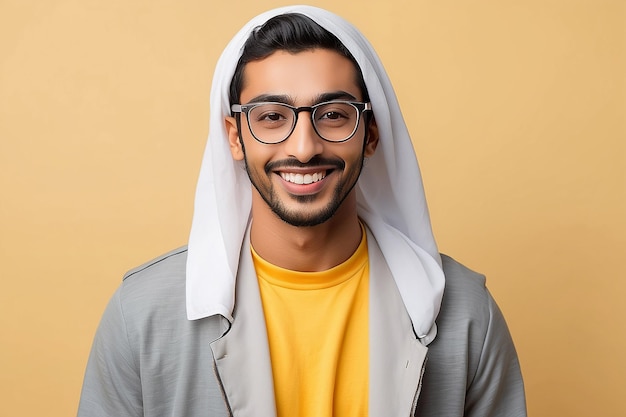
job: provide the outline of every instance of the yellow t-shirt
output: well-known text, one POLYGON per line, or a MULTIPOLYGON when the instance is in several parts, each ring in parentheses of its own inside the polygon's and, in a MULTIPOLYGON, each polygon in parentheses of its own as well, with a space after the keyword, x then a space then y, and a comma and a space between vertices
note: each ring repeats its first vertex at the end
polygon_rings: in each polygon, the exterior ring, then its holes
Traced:
POLYGON ((365 233, 356 252, 345 262, 329 270, 320 272, 300 272, 283 269, 268 263, 252 250, 253 258, 257 274, 267 327, 278 416, 283 417, 362 417, 368 416, 369 350, 368 333, 369 267, 366 238, 365 233))

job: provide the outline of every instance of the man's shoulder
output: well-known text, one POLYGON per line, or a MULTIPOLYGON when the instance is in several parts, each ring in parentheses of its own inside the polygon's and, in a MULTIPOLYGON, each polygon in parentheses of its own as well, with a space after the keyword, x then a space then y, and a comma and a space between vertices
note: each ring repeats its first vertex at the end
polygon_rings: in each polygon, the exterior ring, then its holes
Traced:
POLYGON ((153 259, 139 266, 128 271, 123 278, 125 282, 155 279, 173 274, 184 274, 187 256, 187 245, 179 248, 172 250, 153 259))
POLYGON ((159 311, 170 311, 174 310, 184 313, 185 297, 185 286, 187 247, 182 247, 166 253, 147 262, 129 271, 124 275, 123 281, 118 291, 120 303, 128 316, 139 317, 152 315, 159 311))
POLYGON ((443 300, 437 320, 437 336, 429 346, 429 359, 423 381, 423 388, 416 415, 462 415, 464 410, 472 409, 472 415, 524 415, 524 399, 519 368, 514 348, 504 319, 487 288, 485 276, 476 272, 447 256, 442 255, 442 264, 446 279, 443 300))
POLYGON ((485 276, 472 270, 454 259, 446 255, 442 255, 442 264, 445 276, 445 287, 440 314, 438 318, 438 325, 465 322, 481 323, 481 327, 487 323, 489 319, 491 298, 487 289, 485 276))
POLYGON ((486 279, 484 275, 473 270, 451 257, 441 253, 442 265, 446 280, 446 291, 450 286, 452 290, 473 291, 478 293, 477 295, 485 291, 485 287, 486 279))
POLYGON ((135 362, 152 381, 147 384, 153 386, 155 375, 161 376, 163 367, 170 369, 181 369, 200 355, 210 355, 209 345, 203 346, 201 341, 214 340, 223 333, 222 321, 216 316, 200 320, 188 320, 186 310, 186 269, 187 251, 186 247, 181 247, 157 257, 127 272, 121 284, 112 298, 103 316, 99 330, 100 338, 108 349, 119 349, 113 342, 103 340, 120 340, 131 350, 135 362))

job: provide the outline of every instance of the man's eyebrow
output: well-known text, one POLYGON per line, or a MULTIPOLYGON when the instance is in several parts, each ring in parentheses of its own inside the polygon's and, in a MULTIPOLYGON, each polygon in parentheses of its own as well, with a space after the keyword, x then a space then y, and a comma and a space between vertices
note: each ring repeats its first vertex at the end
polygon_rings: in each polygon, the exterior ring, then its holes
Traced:
POLYGON ((288 104, 293 105, 294 101, 291 97, 287 95, 269 94, 263 94, 258 96, 257 96, 248 101, 248 104, 254 103, 265 102, 272 102, 288 104))
MULTIPOLYGON (((345 91, 336 91, 330 92, 322 93, 314 97, 310 105, 336 100, 340 100, 357 101, 356 97, 345 91)), ((282 103, 291 105, 295 105, 295 99, 289 95, 271 94, 263 94, 250 99, 247 104, 263 102, 271 102, 282 103)))
POLYGON ((317 96, 311 104, 312 105, 324 102, 338 100, 357 101, 356 97, 349 93, 344 91, 337 91, 331 92, 323 93, 317 96))

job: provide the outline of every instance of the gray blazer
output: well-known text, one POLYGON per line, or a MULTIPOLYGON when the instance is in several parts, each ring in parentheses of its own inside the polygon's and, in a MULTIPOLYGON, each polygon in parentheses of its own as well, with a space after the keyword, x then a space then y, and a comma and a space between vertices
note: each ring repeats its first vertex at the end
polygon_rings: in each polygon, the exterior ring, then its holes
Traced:
MULTIPOLYGON (((87 367, 78 413, 78 417, 114 416, 181 417, 210 416, 264 417, 276 415, 270 359, 264 317, 248 240, 243 243, 236 289, 236 303, 232 325, 220 315, 193 321, 186 320, 185 279, 186 248, 175 250, 129 272, 108 305, 96 334, 87 367)), ((526 416, 526 411, 523 385, 517 356, 504 319, 485 286, 485 278, 469 270, 450 258, 443 255, 446 286, 442 308, 437 320, 438 336, 427 348, 414 335, 411 323, 390 272, 373 236, 368 234, 370 265, 370 364, 369 415, 382 417, 401 416, 526 416)))

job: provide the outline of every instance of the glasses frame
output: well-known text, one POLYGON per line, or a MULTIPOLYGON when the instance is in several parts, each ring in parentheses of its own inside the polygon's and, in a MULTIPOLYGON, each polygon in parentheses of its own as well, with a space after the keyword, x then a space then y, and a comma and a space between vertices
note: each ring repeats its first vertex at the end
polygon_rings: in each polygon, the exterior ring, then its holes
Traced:
POLYGON ((289 138, 295 129, 298 121, 299 114, 302 112, 309 112, 312 126, 318 136, 325 141, 332 143, 342 143, 351 139, 355 134, 358 129, 361 119, 362 114, 367 111, 372 111, 372 107, 370 102, 363 102, 340 100, 333 100, 316 104, 312 106, 305 106, 297 107, 281 102, 258 102, 246 104, 235 104, 231 105, 231 112, 237 114, 245 113, 249 130, 255 140, 261 143, 270 145, 282 143, 289 138), (283 106, 293 111, 294 116, 294 120, 288 134, 281 140, 277 142, 267 142, 260 139, 256 136, 252 128, 248 114, 252 110, 257 107, 269 104, 283 106), (317 128, 314 117, 317 108, 326 105, 335 103, 344 104, 349 104, 357 110, 357 118, 354 129, 345 139, 339 140, 330 140, 321 135, 317 128))

